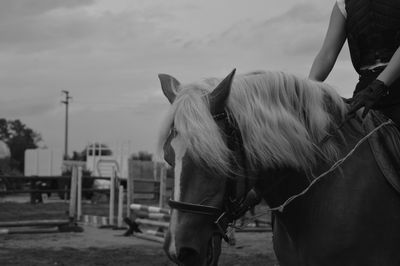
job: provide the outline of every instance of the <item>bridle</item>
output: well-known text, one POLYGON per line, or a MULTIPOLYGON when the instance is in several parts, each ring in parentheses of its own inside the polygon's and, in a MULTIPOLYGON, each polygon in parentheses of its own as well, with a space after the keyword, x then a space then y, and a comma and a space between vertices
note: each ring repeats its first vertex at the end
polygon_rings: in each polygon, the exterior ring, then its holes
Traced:
POLYGON ((244 150, 242 138, 235 119, 226 111, 212 116, 215 122, 224 121, 225 125, 224 129, 224 133, 227 137, 227 146, 232 152, 232 154, 238 154, 240 158, 233 158, 236 156, 231 157, 232 165, 238 171, 242 171, 243 179, 245 186, 243 195, 238 195, 237 191, 238 183, 238 178, 227 177, 223 208, 207 205, 190 203, 169 199, 168 203, 171 208, 183 212, 207 216, 214 218, 214 223, 216 226, 218 234, 220 234, 227 243, 231 242, 227 233, 227 228, 234 223, 234 221, 244 215, 246 211, 253 207, 245 200, 250 187, 250 181, 247 172, 245 152, 244 150), (242 162, 242 166, 237 164, 238 160, 242 162))

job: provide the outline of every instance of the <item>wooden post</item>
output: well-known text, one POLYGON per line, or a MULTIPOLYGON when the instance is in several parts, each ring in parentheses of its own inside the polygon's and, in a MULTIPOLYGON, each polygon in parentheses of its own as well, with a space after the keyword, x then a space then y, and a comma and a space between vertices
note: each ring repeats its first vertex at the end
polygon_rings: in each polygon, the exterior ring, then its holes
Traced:
POLYGON ((76 217, 76 213, 77 195, 77 188, 78 172, 78 168, 75 166, 73 166, 72 169, 71 181, 70 196, 69 213, 69 217, 71 221, 75 221, 76 217))
POLYGON ((81 166, 77 166, 77 172, 78 170, 77 177, 77 220, 80 221, 82 217, 82 168, 81 166))
POLYGON ((155 162, 153 164, 153 179, 156 180, 154 181, 159 180, 157 176, 157 168, 158 164, 155 162))
POLYGON ((166 188, 166 184, 167 180, 166 175, 166 168, 164 164, 162 163, 160 163, 161 167, 160 168, 160 184, 159 201, 159 207, 162 208, 165 206, 166 188))
POLYGON ((112 171, 110 179, 110 194, 109 211, 109 225, 114 225, 114 212, 115 194, 115 166, 113 166, 112 169, 112 171))
POLYGON ((118 211, 117 224, 118 228, 122 228, 123 222, 123 205, 124 193, 124 189, 122 185, 119 185, 118 198, 118 211))
POLYGON ((53 174, 53 152, 54 151, 50 150, 50 154, 49 163, 50 167, 49 168, 49 175, 52 176, 53 174))
POLYGON ((68 187, 66 184, 64 187, 64 192, 65 190, 64 195, 64 202, 65 204, 68 200, 68 191, 67 193, 68 189, 68 187))
POLYGON ((132 160, 128 160, 128 165, 127 184, 127 195, 126 212, 126 216, 129 217, 130 217, 130 206, 133 202, 134 204, 133 195, 133 181, 134 183, 133 177, 132 160))
POLYGON ((93 157, 92 164, 93 162, 92 166, 93 168, 92 167, 94 174, 94 176, 99 176, 99 174, 97 171, 96 156, 95 153, 96 151, 95 146, 95 142, 92 142, 92 157, 93 155, 92 159, 93 157))
MULTIPOLYGON (((36 193, 32 192, 30 194, 30 202, 31 204, 35 204, 36 202, 36 193)), ((36 189, 35 182, 34 180, 30 180, 30 190, 32 190, 32 191, 36 189)))

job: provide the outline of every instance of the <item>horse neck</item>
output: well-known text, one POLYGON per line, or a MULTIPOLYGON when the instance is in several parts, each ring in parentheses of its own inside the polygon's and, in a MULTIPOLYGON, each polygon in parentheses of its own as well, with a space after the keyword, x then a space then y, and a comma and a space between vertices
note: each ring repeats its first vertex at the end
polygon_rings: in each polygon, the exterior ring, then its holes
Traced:
POLYGON ((291 196, 297 194, 306 188, 313 179, 317 178, 328 170, 339 160, 345 157, 357 144, 364 136, 366 134, 362 125, 362 120, 356 118, 344 124, 340 129, 333 133, 330 141, 335 145, 336 145, 339 153, 337 159, 329 159, 320 155, 317 156, 317 161, 309 172, 288 167, 282 169, 265 171, 261 174, 266 177, 263 183, 264 191, 270 191, 269 195, 265 195, 267 202, 274 206, 278 203, 282 203, 291 196), (268 188, 272 186, 274 186, 274 189, 268 188))
MULTIPOLYGON (((339 152, 338 159, 345 157, 357 144, 366 134, 366 133, 363 127, 363 120, 359 117, 355 117, 347 121, 339 128, 334 130, 330 133, 332 136, 330 141, 336 146, 339 152)), ((313 171, 317 173, 324 169, 327 163, 329 165, 336 162, 330 161, 331 162, 322 160, 321 162, 317 163, 315 168, 313 171)))
MULTIPOLYGON (((261 171, 259 182, 257 185, 262 196, 270 207, 276 207, 281 205, 292 196, 297 195, 309 186, 313 178, 317 178, 328 170, 337 161, 330 161, 325 158, 319 157, 318 161, 309 173, 291 168, 285 168, 277 170, 267 170, 261 171)), ((347 123, 333 135, 330 141, 334 142, 338 146, 339 152, 339 156, 338 160, 346 156, 355 146, 365 134, 365 132, 362 127, 362 121, 357 118, 347 123)), ((299 226, 299 217, 304 216, 304 211, 310 203, 307 199, 307 194, 293 201, 286 206, 283 213, 276 212, 281 220, 289 230, 299 226)), ((345 174, 340 171, 339 174, 345 174)))
POLYGON ((285 168, 281 169, 267 170, 260 172, 260 177, 256 185, 257 188, 262 197, 270 207, 276 207, 282 204, 290 197, 294 195, 299 193, 307 187, 310 182, 306 174, 300 171, 293 168, 285 168))

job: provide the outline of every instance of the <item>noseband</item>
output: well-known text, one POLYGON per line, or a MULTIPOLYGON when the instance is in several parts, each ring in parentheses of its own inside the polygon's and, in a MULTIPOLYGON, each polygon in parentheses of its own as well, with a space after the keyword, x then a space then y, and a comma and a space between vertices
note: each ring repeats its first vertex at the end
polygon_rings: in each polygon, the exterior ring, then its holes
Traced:
POLYGON ((238 197, 237 192, 238 183, 237 178, 227 178, 223 208, 200 204, 187 203, 185 202, 169 199, 168 203, 171 208, 183 212, 195 214, 212 217, 219 233, 226 242, 230 242, 229 236, 227 234, 227 229, 234 221, 242 216, 252 207, 260 201, 258 194, 254 194, 251 201, 254 201, 254 195, 257 195, 257 203, 253 204, 247 200, 250 187, 249 185, 250 181, 247 172, 246 161, 242 138, 236 122, 225 110, 224 112, 214 115, 213 118, 216 121, 224 121, 226 126, 224 132, 227 137, 227 145, 233 154, 238 153, 241 158, 237 161, 237 158, 231 158, 232 166, 239 171, 242 169, 244 178, 245 188, 245 192, 242 196, 238 197), (238 161, 241 161, 243 165, 237 165, 238 161))

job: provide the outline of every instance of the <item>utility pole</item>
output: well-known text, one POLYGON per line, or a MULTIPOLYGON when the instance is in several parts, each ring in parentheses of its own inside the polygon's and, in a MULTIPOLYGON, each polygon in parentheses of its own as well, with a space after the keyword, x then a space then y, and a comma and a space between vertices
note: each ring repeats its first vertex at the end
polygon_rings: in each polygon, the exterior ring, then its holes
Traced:
POLYGON ((68 158, 68 115, 69 101, 72 97, 69 96, 69 91, 63 90, 62 89, 62 93, 66 94, 65 95, 65 100, 60 103, 66 104, 65 105, 66 109, 65 114, 65 134, 64 151, 64 160, 67 160, 68 158))

